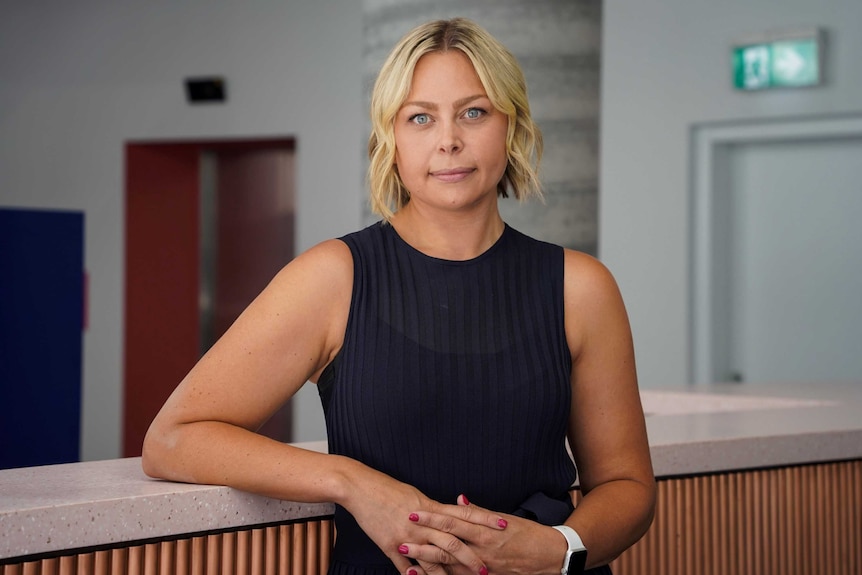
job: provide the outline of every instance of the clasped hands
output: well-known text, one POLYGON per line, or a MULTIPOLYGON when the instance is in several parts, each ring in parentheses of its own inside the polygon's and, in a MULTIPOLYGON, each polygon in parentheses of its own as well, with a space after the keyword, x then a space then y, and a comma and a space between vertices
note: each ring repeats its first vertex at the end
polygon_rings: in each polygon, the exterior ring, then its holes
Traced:
POLYGON ((418 511, 409 513, 407 520, 424 529, 419 534, 424 543, 406 542, 399 545, 398 552, 405 557, 415 560, 420 568, 413 566, 402 572, 407 575, 437 575, 481 575, 509 573, 526 573, 544 570, 542 565, 548 558, 548 547, 541 542, 555 539, 552 534, 542 533, 550 528, 522 518, 494 512, 469 503, 465 495, 459 495, 456 505, 440 505, 436 511, 418 511))
POLYGON ((443 504, 428 497, 415 487, 361 465, 349 476, 351 487, 345 490, 342 504, 355 518, 362 529, 383 552, 402 575, 492 575, 559 573, 559 566, 566 549, 565 540, 552 528, 527 519, 488 510, 469 502, 463 494, 459 496, 455 504, 443 504))

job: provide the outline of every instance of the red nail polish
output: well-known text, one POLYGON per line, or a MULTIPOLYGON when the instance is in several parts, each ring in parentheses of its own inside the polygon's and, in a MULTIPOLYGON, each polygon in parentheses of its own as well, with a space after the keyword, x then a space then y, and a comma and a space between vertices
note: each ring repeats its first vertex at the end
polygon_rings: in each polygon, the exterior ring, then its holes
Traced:
POLYGON ((461 496, 465 505, 470 505, 470 503, 466 495, 462 494, 461 496))
POLYGON ((479 570, 479 575, 488 575, 488 570, 486 566, 482 566, 479 570))
POLYGON ((500 528, 504 529, 507 527, 508 523, 506 520, 501 518, 502 519, 498 519, 497 524, 500 528))
POLYGON ((407 554, 409 551, 409 549, 407 545, 402 545, 404 544, 400 545, 398 549, 399 553, 403 554, 407 554))
POLYGON ((419 521, 419 517, 417 513, 411 513, 409 516, 409 520, 413 522, 417 522, 419 521))
POLYGON ((411 568, 412 569, 408 569, 407 574, 408 575, 418 575, 418 573, 415 569, 411 568))

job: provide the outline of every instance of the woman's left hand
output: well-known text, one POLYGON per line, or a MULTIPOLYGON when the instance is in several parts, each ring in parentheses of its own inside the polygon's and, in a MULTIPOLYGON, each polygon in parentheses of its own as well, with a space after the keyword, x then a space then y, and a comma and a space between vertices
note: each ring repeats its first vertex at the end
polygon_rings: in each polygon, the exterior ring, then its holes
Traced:
MULTIPOLYGON (((550 527, 525 519, 511 515, 496 513, 467 502, 463 495, 458 498, 458 505, 447 507, 452 513, 437 513, 422 511, 411 514, 409 519, 433 532, 453 535, 471 547, 486 564, 491 574, 558 573, 567 548, 565 539, 550 527)), ((420 544, 405 542, 406 556, 416 560, 427 575, 441 575, 445 572, 451 575, 474 575, 466 567, 460 564, 443 548, 430 544, 420 544)), ((429 532, 428 541, 434 541, 435 535, 429 532)))

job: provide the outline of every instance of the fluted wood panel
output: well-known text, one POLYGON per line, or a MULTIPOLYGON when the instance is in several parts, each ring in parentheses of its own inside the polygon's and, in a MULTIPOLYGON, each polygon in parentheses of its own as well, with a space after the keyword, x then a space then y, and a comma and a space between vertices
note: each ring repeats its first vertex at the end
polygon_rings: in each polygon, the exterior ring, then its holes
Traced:
POLYGON ((657 514, 653 525, 644 538, 613 563, 615 575, 653 574, 740 575, 817 575, 862 575, 862 461, 845 462, 662 480, 658 482, 657 514))
POLYGON ((260 528, 153 543, 0 566, 1 575, 286 575, 318 575, 327 571, 334 529, 330 520, 322 520, 260 528))

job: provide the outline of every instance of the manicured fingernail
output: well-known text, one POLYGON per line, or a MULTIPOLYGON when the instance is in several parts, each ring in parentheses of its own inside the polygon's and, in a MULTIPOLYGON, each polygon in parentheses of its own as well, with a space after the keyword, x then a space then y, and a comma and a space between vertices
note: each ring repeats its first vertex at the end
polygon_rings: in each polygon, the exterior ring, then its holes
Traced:
POLYGON ((417 513, 411 513, 409 516, 409 520, 413 522, 417 522, 419 521, 419 517, 417 513))
POLYGON ((482 566, 479 570, 479 575, 488 575, 488 570, 486 566, 482 566))
POLYGON ((412 569, 408 569, 407 574, 408 575, 418 575, 418 572, 414 569, 410 568, 412 569))
POLYGON ((504 529, 507 527, 508 523, 506 520, 501 518, 497 520, 497 524, 500 528, 504 529))
POLYGON ((409 549, 407 545, 400 545, 398 549, 399 553, 403 554, 407 554, 409 551, 409 549))
POLYGON ((470 503, 466 495, 462 494, 461 496, 465 505, 470 505, 470 503))

